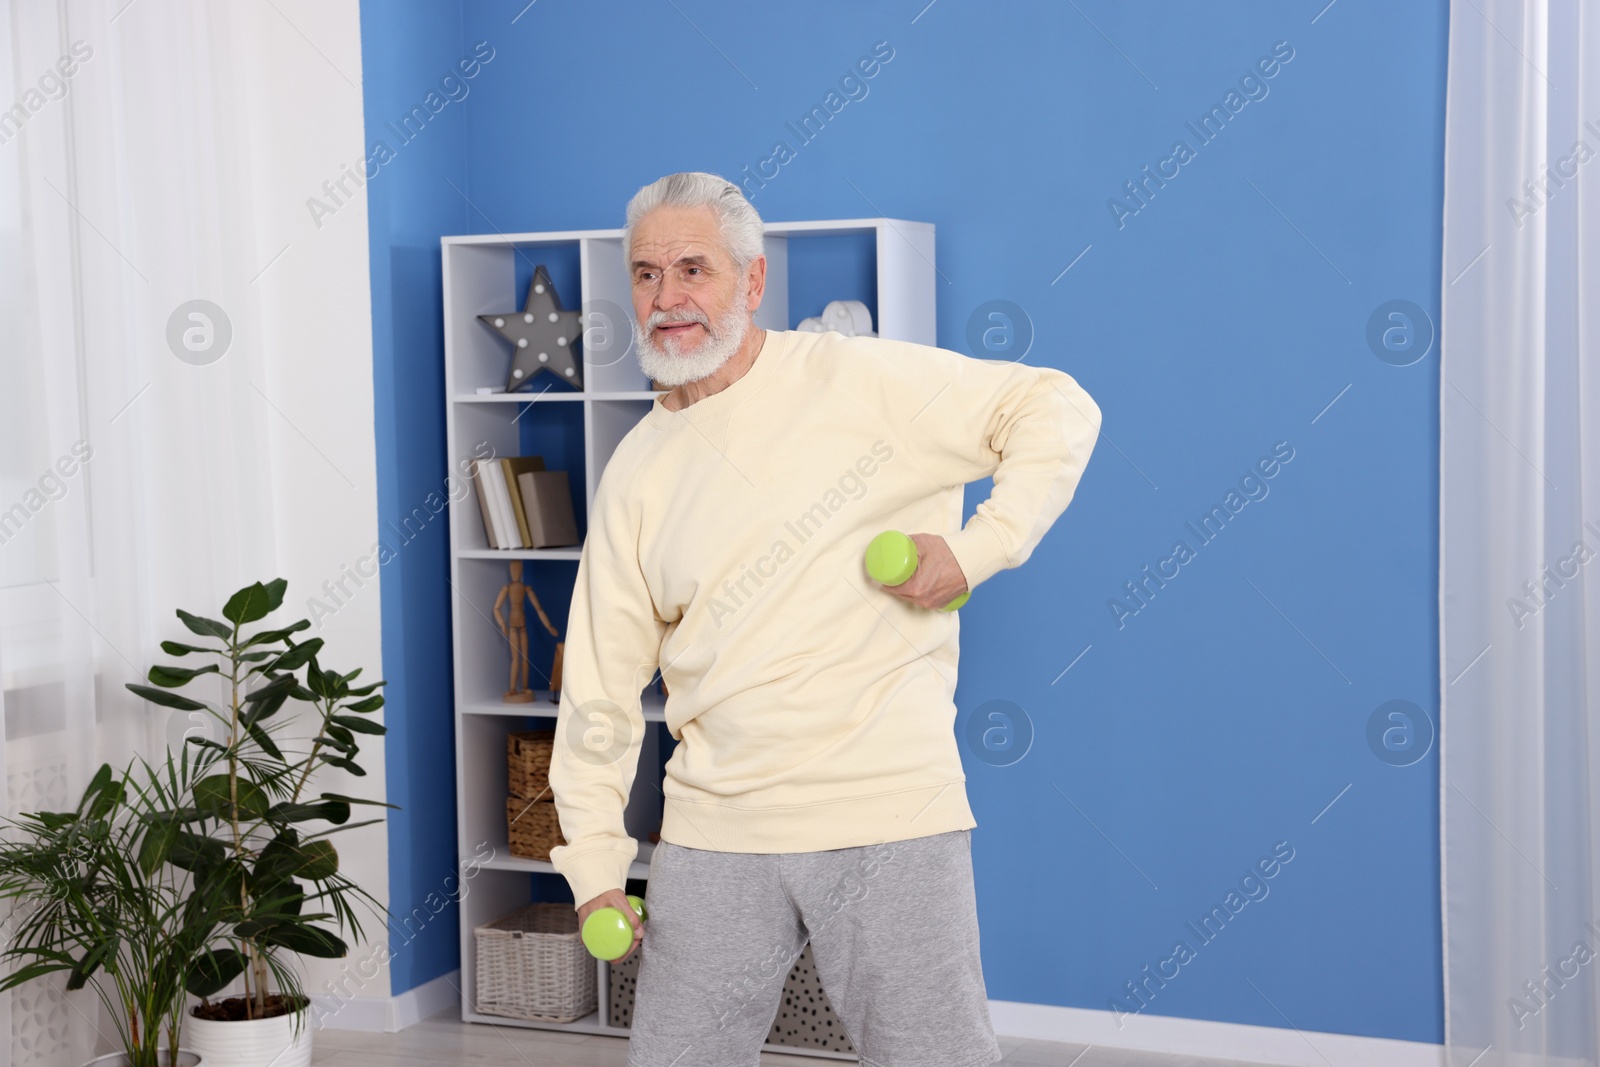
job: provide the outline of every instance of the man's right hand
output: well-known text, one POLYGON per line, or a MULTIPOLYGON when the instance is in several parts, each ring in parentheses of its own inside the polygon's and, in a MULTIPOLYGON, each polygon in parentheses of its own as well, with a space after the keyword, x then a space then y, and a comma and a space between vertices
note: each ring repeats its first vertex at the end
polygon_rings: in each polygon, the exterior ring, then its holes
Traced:
POLYGON ((605 892, 578 907, 578 919, 580 931, 583 924, 593 912, 607 906, 615 908, 622 913, 634 930, 634 941, 627 953, 617 959, 609 962, 621 963, 629 958, 638 948, 643 935, 643 923, 622 889, 612 889, 605 892))

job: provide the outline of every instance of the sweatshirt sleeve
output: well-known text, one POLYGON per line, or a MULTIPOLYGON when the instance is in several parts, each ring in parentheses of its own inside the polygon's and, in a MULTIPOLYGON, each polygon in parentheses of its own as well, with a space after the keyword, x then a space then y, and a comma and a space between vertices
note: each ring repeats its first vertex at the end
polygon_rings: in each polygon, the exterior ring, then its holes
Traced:
POLYGON ((1074 378, 1059 369, 991 359, 979 359, 931 346, 894 342, 884 351, 887 366, 881 400, 913 451, 911 457, 937 485, 963 484, 992 476, 993 490, 960 532, 946 540, 971 590, 1001 570, 1023 564, 1073 498, 1098 437, 1102 414, 1096 403, 1074 378))
POLYGON ((637 770, 645 732, 640 693, 656 669, 666 624, 659 618, 640 566, 638 519, 606 467, 597 490, 570 606, 564 652, 563 675, 549 778, 564 843, 550 850, 551 863, 566 878, 578 906, 609 889, 622 889, 639 845, 625 829, 624 813, 637 770))

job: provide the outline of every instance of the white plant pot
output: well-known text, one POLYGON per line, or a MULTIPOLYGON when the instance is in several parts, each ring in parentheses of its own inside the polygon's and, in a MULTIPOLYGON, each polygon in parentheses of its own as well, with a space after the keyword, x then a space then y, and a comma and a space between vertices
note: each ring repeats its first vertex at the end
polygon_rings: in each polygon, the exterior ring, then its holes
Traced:
POLYGON ((207 1067, 310 1067, 312 1047, 311 1021, 303 1008, 300 1012, 261 1019, 229 1021, 209 1020, 191 1015, 183 1022, 181 1055, 191 1050, 199 1054, 207 1067), (299 1033, 294 1033, 298 1021, 299 1033))
MULTIPOLYGON (((117 1052, 95 1058, 87 1063, 84 1067, 127 1067, 128 1061, 125 1052, 117 1052)), ((205 1062, 199 1054, 185 1048, 180 1050, 177 1067, 202 1067, 205 1062)), ((173 1067, 169 1049, 159 1049, 158 1060, 162 1067, 173 1067)))

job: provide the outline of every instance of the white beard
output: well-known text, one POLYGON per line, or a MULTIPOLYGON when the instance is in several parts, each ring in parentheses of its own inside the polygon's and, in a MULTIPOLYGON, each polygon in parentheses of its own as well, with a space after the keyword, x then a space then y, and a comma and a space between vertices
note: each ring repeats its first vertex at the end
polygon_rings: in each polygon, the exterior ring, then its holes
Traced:
POLYGON ((746 284, 742 284, 728 311, 713 328, 703 313, 687 309, 672 312, 654 311, 642 326, 636 319, 632 323, 636 349, 641 369, 649 378, 663 386, 672 387, 703 379, 717 371, 742 345, 751 324, 744 306, 748 290, 746 284), (657 345, 653 328, 664 323, 698 321, 706 331, 706 335, 697 348, 687 353, 680 352, 680 341, 670 337, 657 345))

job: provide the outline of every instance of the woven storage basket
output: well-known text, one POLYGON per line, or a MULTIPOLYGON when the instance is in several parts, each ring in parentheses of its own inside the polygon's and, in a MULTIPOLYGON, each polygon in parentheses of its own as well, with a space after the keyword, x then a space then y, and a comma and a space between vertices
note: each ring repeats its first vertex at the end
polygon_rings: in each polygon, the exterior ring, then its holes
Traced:
POLYGON ((555 734, 555 730, 535 730, 531 731, 512 731, 507 734, 508 790, 511 795, 527 799, 550 799, 549 773, 555 734))
POLYGON ((582 943, 575 910, 567 903, 534 903, 474 930, 477 954, 476 971, 477 1008, 480 1013, 540 1021, 571 1022, 595 1011, 598 998, 596 964, 582 943))
POLYGON ((550 849, 567 843, 561 833, 555 804, 549 800, 532 801, 516 797, 508 797, 506 803, 509 850, 514 857, 549 861, 550 849))

